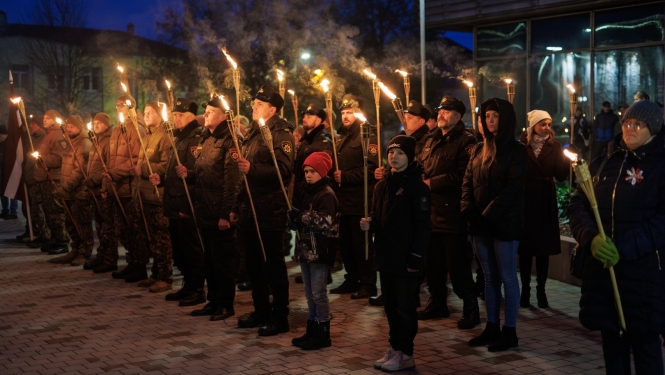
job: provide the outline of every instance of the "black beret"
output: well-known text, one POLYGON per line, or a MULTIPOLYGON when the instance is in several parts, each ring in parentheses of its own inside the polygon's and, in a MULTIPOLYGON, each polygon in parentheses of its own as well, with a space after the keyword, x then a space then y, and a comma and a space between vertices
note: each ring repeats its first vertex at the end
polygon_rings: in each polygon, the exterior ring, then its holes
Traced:
POLYGON ((405 109, 405 113, 409 113, 413 115, 418 116, 422 118, 427 122, 431 116, 431 112, 426 108, 419 102, 415 100, 411 100, 406 110, 405 109))
POLYGON ((275 106, 277 111, 280 111, 284 104, 284 100, 280 94, 268 85, 263 85, 259 90, 253 97, 253 99, 257 99, 261 101, 270 103, 274 108, 275 106))
POLYGON ((176 101, 175 106, 173 110, 173 112, 177 112, 181 113, 190 112, 195 115, 197 115, 198 105, 194 102, 184 98, 178 98, 176 101))
POLYGON ((363 99, 357 96, 350 94, 346 94, 343 98, 341 104, 339 108, 340 110, 348 108, 356 108, 362 111, 364 106, 364 102, 363 99))

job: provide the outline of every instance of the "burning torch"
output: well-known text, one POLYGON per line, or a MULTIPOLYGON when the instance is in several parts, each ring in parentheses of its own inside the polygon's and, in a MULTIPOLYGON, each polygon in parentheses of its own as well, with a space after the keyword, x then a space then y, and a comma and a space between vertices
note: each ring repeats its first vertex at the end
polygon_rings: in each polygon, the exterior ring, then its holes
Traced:
MULTIPOLYGON (((167 93, 166 97, 169 110, 173 110, 174 106, 174 97, 173 92, 171 88, 171 85, 169 81, 165 79, 165 83, 167 87, 167 93)), ((167 121, 165 118, 164 121, 167 121)))
POLYGON ((409 77, 407 72, 398 69, 394 72, 398 73, 403 76, 404 84, 403 82, 405 93, 405 99, 407 103, 409 103, 410 85, 410 77, 409 77))
POLYGON ((121 84, 123 87, 124 92, 127 93, 129 85, 127 77, 123 67, 118 64, 117 65, 117 69, 120 73, 121 75, 120 80, 121 84))
POLYGON ((297 130, 299 126, 298 121, 298 99, 294 91, 295 90, 288 90, 288 92, 291 96, 293 108, 294 108, 295 127, 297 130))
MULTIPOLYGON (((126 100, 126 103, 129 108, 129 116, 132 121, 137 132, 138 140, 139 138, 141 148, 143 152, 147 167, 150 175, 154 174, 153 173, 146 149, 145 144, 141 136, 140 131, 138 126, 136 110, 132 105, 130 100, 126 100)), ((154 186, 155 193, 158 198, 160 197, 159 191, 157 186, 154 186)), ((138 159, 137 164, 138 166, 138 159)))
POLYGON ((471 108, 472 120, 472 125, 474 130, 477 130, 476 117, 477 117, 475 113, 476 101, 477 98, 476 93, 476 88, 474 87, 474 83, 471 81, 465 80, 464 82, 469 88, 469 96, 471 108))
MULTIPOLYGON (((238 69, 238 65, 237 64, 226 51, 226 49, 222 50, 227 59, 231 64, 233 68, 233 79, 236 96, 236 109, 239 111, 240 106, 239 102, 240 92, 240 73, 238 69)), ((237 113, 240 114, 239 112, 237 113)))
MULTIPOLYGON (((578 180, 578 184, 581 188, 589 201, 591 207, 601 236, 604 240, 606 237, 599 212, 593 184, 588 165, 584 159, 578 158, 578 155, 565 148, 564 154, 573 161, 571 165, 578 180)), ((610 274, 615 301, 619 316, 622 332, 626 332, 626 325, 619 293, 615 274, 613 266, 608 267, 610 274)))
MULTIPOLYGON (((21 121, 25 126, 26 131, 31 149, 31 152, 35 152, 34 147, 27 120, 26 115, 24 104, 21 97, 17 97, 13 99, 10 100, 13 104, 17 105, 21 113, 22 117, 21 121)), ((11 71, 10 73, 10 81, 11 79, 11 71)))
POLYGON ((406 128, 404 114, 404 110, 400 98, 396 97, 382 82, 379 82, 379 86, 382 91, 391 99, 391 102, 403 127, 406 128))
MULTIPOLYGON (((281 97, 285 99, 285 80, 283 71, 282 71, 278 69, 275 71, 277 72, 278 86, 278 91, 281 97)), ((283 105, 280 111, 280 115, 283 119, 284 115, 284 107, 283 105)), ((297 113, 296 116, 297 118, 297 113)))
MULTIPOLYGON (((368 150, 370 141, 370 137, 369 124, 364 116, 360 113, 355 113, 355 117, 361 121, 360 125, 362 138, 361 138, 363 154, 364 182, 364 215, 367 219, 369 215, 368 198, 368 150)), ((368 260, 369 250, 369 232, 365 230, 365 259, 368 260)))
POLYGON ((330 83, 327 79, 323 79, 320 84, 325 94, 325 100, 327 111, 328 119, 331 129, 330 134, 332 139, 333 153, 334 160, 335 164, 335 170, 338 171, 339 169, 337 156, 336 145, 336 140, 334 127, 334 123, 332 115, 333 106, 332 101, 332 93, 329 88, 330 83))
POLYGON ((514 84, 512 79, 508 78, 504 80, 507 85, 507 93, 508 99, 511 104, 513 104, 515 93, 515 84, 514 84))
MULTIPOLYGON (((372 86, 375 102, 376 109, 377 135, 378 142, 377 143, 379 156, 378 161, 380 168, 382 165, 381 143, 380 122, 380 104, 379 106, 381 88, 380 87, 382 84, 375 74, 371 73, 367 68, 363 72, 372 79, 372 86)), ((401 118, 402 124, 404 124, 403 118, 401 118)))
MULTIPOLYGON (((239 156, 242 157, 242 150, 239 145, 238 138, 236 130, 233 125, 234 121, 234 115, 233 110, 230 109, 229 105, 222 95, 220 98, 225 109, 227 125, 232 136, 234 144, 239 156)), ((247 194, 249 199, 250 205, 253 215, 256 229, 263 256, 264 262, 267 260, 261 235, 257 216, 252 196, 250 190, 247 178, 244 174, 242 177, 245 185, 247 194)), ((280 183, 281 181, 281 177, 278 170, 278 176, 280 176, 280 183)))

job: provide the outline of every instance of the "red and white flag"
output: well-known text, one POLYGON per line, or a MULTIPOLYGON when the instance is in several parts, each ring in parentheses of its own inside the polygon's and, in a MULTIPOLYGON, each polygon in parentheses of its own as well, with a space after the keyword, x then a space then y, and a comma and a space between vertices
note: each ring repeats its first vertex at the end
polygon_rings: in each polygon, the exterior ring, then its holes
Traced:
POLYGON ((27 125, 23 124, 22 117, 18 106, 10 101, 10 106, 8 124, 8 136, 6 142, 6 149, 4 171, 4 181, 2 181, 3 186, 4 196, 8 197, 12 199, 23 200, 24 193, 22 186, 23 181, 22 178, 23 165, 25 154, 21 138, 25 131, 22 127, 27 125))

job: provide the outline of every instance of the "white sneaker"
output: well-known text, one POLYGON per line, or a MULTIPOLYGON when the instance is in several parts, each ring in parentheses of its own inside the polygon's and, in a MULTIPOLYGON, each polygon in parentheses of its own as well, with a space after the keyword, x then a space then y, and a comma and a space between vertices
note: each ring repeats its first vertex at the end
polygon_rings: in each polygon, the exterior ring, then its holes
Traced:
POLYGON ((395 355, 381 366, 381 370, 389 372, 393 371, 397 371, 410 368, 415 367, 415 361, 413 356, 408 356, 400 351, 397 351, 395 355))
POLYGON ((388 349, 387 349, 383 357, 378 360, 374 363, 374 368, 379 369, 381 369, 383 364, 389 361, 398 351, 395 351, 392 347, 388 349))

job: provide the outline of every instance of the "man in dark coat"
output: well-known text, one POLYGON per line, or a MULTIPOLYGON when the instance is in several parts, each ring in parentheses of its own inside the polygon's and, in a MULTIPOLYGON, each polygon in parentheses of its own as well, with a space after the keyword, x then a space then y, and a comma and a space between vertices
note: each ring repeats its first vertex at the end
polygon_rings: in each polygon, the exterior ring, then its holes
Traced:
MULTIPOLYGON (((340 107, 343 125, 339 130, 336 147, 339 170, 334 172, 334 180, 331 185, 339 201, 341 214, 340 223, 339 246, 346 272, 345 281, 338 287, 329 291, 333 294, 353 293, 351 299, 366 299, 377 294, 376 280, 377 276, 373 268, 374 248, 370 237, 368 258, 365 254, 365 233, 359 228, 358 223, 364 215, 364 169, 361 127, 361 121, 355 117, 355 113, 363 110, 363 100, 355 95, 346 94, 340 107)), ((376 136, 371 134, 368 149, 368 198, 371 203, 375 180, 373 176, 378 164, 378 149, 376 136)))
POLYGON ((164 185, 164 195, 163 199, 164 213, 169 219, 169 229, 173 251, 173 260, 183 276, 183 287, 176 292, 167 294, 164 300, 171 301, 179 301, 179 306, 192 306, 206 302, 204 287, 205 279, 203 248, 197 232, 196 223, 186 193, 185 186, 182 179, 177 175, 176 170, 179 161, 187 170, 188 179, 185 180, 191 199, 195 199, 195 178, 194 167, 200 139, 201 127, 196 118, 198 106, 195 102, 182 98, 178 98, 173 109, 173 115, 175 128, 173 132, 175 147, 170 154, 165 174, 161 176, 155 175, 164 185))
POLYGON ((600 113, 596 115, 593 125, 594 136, 593 140, 591 158, 592 159, 599 155, 603 154, 607 149, 607 143, 612 140, 615 124, 619 123, 619 117, 612 111, 610 102, 606 101, 602 103, 602 109, 600 113))
POLYGON ((471 255, 467 250, 467 237, 466 222, 461 216, 460 211, 461 187, 470 152, 478 141, 465 129, 465 125, 461 120, 466 110, 465 105, 457 98, 450 96, 444 96, 438 109, 438 131, 430 133, 418 156, 424 167, 424 181, 430 187, 432 198, 432 231, 426 257, 426 274, 431 298, 425 309, 419 312, 419 320, 448 317, 446 280, 449 273, 455 295, 464 300, 463 317, 457 324, 460 329, 469 329, 480 323, 476 288, 473 280, 471 267, 472 259, 471 255))
POLYGON ((572 233, 580 246, 578 254, 582 263, 582 284, 579 319, 586 329, 601 331, 605 366, 608 374, 631 374, 631 351, 637 374, 663 374, 663 360, 659 337, 665 316, 665 297, 659 251, 665 247, 665 232, 662 225, 665 220, 665 151, 662 134, 663 112, 656 103, 641 101, 632 104, 625 113, 622 122, 623 134, 614 139, 607 154, 594 160, 589 168, 595 182, 595 193, 600 217, 606 237, 601 236, 587 197, 579 187, 572 198, 567 210, 572 233), (610 274, 606 268, 613 265, 626 323, 626 332, 622 335, 614 298, 610 274))
POLYGON ((282 236, 287 226, 287 209, 289 209, 279 182, 278 172, 283 182, 288 182, 292 174, 294 155, 293 125, 276 115, 285 103, 283 99, 271 86, 263 85, 254 97, 252 130, 248 132, 243 147, 243 157, 239 158, 238 168, 247 180, 252 196, 266 260, 264 259, 246 189, 244 183, 240 183, 240 193, 231 217, 233 223, 239 224, 245 248, 248 276, 253 286, 252 295, 255 310, 249 317, 237 320, 240 328, 250 328, 259 327, 258 334, 262 336, 270 336, 289 331, 288 314, 289 281, 282 246, 282 236), (260 126, 264 126, 271 131, 274 152, 279 171, 275 167, 270 151, 264 140, 260 126), (270 294, 274 297, 271 303, 270 294), (266 123, 261 125, 260 119, 266 123))

